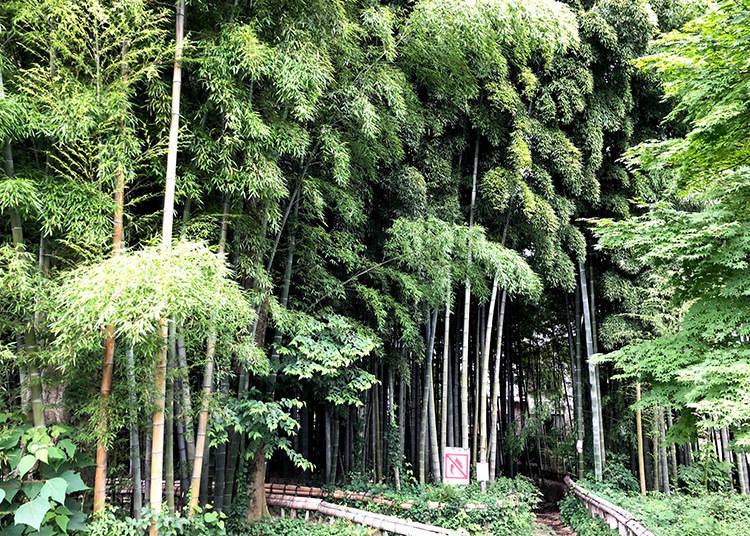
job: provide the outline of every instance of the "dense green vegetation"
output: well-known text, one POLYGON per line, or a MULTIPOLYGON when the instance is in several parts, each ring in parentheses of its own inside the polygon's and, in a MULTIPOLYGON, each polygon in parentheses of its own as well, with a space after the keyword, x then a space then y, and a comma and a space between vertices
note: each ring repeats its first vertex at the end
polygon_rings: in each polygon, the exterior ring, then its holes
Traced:
MULTIPOLYGON (((359 506, 475 534, 531 535, 539 493, 528 479, 570 472, 637 515, 658 534, 740 534, 750 520, 750 323, 750 76, 750 3, 746 0, 467 0, 371 1, 177 0, 174 7, 149 0, 10 0, 0 4, 0 458, 0 529, 9 534, 360 534, 360 527, 269 518, 264 482, 280 480, 371 490, 414 506, 408 510, 373 502, 359 506), (487 463, 489 483, 458 489, 442 485, 446 447, 468 448, 472 463, 487 463)), ((604 534, 570 497, 562 503, 562 516, 581 534, 604 534)))

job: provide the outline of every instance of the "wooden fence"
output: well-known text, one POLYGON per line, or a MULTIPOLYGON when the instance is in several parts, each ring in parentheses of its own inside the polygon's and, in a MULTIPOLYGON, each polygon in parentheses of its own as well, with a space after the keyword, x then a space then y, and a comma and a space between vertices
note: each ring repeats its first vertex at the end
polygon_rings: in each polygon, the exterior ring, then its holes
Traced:
POLYGON ((571 476, 566 476, 564 480, 569 492, 575 495, 592 515, 605 521, 609 527, 618 531, 621 536, 656 536, 648 529, 639 521, 635 519, 631 513, 588 491, 572 480, 571 476))
POLYGON ((286 495, 271 493, 267 496, 267 504, 271 507, 280 509, 280 515, 285 516, 288 509, 290 517, 296 517, 298 511, 304 511, 305 519, 309 519, 311 513, 331 518, 344 519, 357 524, 374 528, 385 533, 412 536, 460 535, 465 533, 391 516, 380 514, 327 502, 320 498, 308 496, 286 495))

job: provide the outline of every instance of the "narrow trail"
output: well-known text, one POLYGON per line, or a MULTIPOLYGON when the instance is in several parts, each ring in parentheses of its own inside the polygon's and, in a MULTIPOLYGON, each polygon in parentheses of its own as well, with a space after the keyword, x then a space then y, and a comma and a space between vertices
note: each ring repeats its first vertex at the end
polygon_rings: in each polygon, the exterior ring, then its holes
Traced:
POLYGON ((538 485, 544 496, 543 503, 536 512, 536 523, 537 525, 536 536, 551 536, 555 535, 574 536, 577 534, 564 524, 560 517, 559 506, 559 502, 563 497, 565 493, 565 486, 560 481, 554 480, 543 479, 538 481, 538 485))
POLYGON ((537 512, 536 517, 537 528, 536 532, 536 536, 549 536, 554 535, 575 536, 576 533, 574 532, 561 521, 559 511, 556 509, 537 512))

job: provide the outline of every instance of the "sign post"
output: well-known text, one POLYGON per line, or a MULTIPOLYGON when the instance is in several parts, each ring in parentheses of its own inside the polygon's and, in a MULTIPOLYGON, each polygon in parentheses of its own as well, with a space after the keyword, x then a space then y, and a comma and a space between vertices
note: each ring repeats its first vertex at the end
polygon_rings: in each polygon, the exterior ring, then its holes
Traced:
POLYGON ((470 454, 468 449, 453 447, 446 447, 443 457, 443 484, 465 485, 469 485, 470 463, 470 454))
POLYGON ((489 464, 485 462, 480 462, 476 464, 476 477, 480 484, 481 489, 482 493, 486 493, 486 484, 489 479, 489 464))

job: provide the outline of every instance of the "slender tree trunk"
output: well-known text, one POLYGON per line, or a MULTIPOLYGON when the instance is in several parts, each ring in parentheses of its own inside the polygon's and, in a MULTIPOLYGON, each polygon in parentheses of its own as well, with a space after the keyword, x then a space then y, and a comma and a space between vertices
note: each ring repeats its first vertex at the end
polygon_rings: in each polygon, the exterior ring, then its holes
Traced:
MULTIPOLYGON (((144 478, 143 478, 146 483, 150 483, 151 455, 151 436, 147 429, 144 432, 144 454, 143 467, 144 469, 143 474, 144 478)), ((150 505, 150 494, 144 494, 144 506, 149 507, 150 505)))
POLYGON ((658 444, 659 446, 658 453, 659 457, 660 477, 661 488, 663 492, 669 494, 670 490, 669 471, 666 444, 666 434, 663 409, 657 407, 658 444))
MULTIPOLYGON (((729 447, 729 439, 728 430, 724 427, 719 430, 720 441, 724 455, 724 461, 728 464, 727 475, 730 489, 734 489, 734 485, 732 471, 731 466, 733 463, 733 456, 732 452, 729 447)), ((665 458, 666 456, 666 449, 665 451, 665 458)))
POLYGON ((595 384, 598 373, 597 367, 591 359, 594 353, 591 326, 591 321, 586 279, 586 274, 583 262, 579 260, 579 270, 581 285, 581 293, 582 297, 588 361, 591 389, 592 419, 595 478, 600 481, 602 480, 603 470, 601 453, 602 451, 600 425, 598 417, 600 401, 598 395, 595 384))
POLYGON ((165 488, 168 508, 171 513, 175 513, 175 498, 174 485, 175 481, 174 460, 174 387, 173 372, 176 350, 176 344, 174 330, 174 324, 171 320, 168 328, 169 334, 168 367, 167 365, 168 374, 166 390, 165 443, 165 488))
POLYGON ((490 481, 494 481, 496 474, 498 443, 498 405, 500 397, 500 376, 503 336, 507 293, 503 288, 499 308, 499 314, 497 330, 497 337, 495 361, 494 365, 490 414, 490 434, 489 438, 490 448, 489 473, 490 481))
MULTIPOLYGON (((646 482, 645 471, 644 450, 642 421, 642 412, 639 406, 636 410, 636 427, 637 441, 638 457, 639 477, 640 491, 642 495, 646 495, 646 482)), ((636 383, 636 402, 639 403, 641 399, 641 387, 640 383, 636 383)))
POLYGON ((576 399, 575 403, 576 409, 577 445, 576 447, 578 462, 578 475, 581 480, 584 476, 585 468, 584 451, 585 431, 583 402, 582 357, 581 300, 580 283, 577 287, 575 306, 576 338, 575 336, 575 363, 574 380, 576 388, 576 399))
MULTIPOLYGON (((469 448, 469 396, 468 387, 469 350, 470 308, 471 286, 468 277, 465 282, 463 328, 463 340, 461 362, 461 424, 462 428, 461 445, 464 448, 469 448)), ((474 210, 476 198, 476 193, 479 152, 479 134, 477 133, 475 144, 471 198, 470 206, 469 229, 473 228, 474 218, 474 210)), ((471 244, 469 244, 468 253, 467 264, 471 265, 471 244)))
POLYGON ((214 499, 214 508, 219 512, 223 511, 224 507, 223 503, 226 481, 225 477, 226 475, 226 443, 222 442, 216 446, 215 463, 214 499))
MULTIPOLYGON (((190 390, 189 371, 187 361, 187 353, 184 336, 182 329, 177 327, 177 350, 178 366, 180 370, 181 383, 180 381, 181 392, 180 417, 184 427, 184 430, 188 472, 192 472, 190 468, 195 455, 195 446, 193 417, 192 402, 190 390)), ((183 492, 187 493, 187 486, 183 492)))
MULTIPOLYGON (((202 467, 201 472, 199 498, 201 505, 205 506, 209 503, 210 479, 210 460, 211 450, 209 442, 205 440, 204 447, 203 458, 201 463, 202 467)), ((191 482, 191 490, 192 488, 192 480, 191 482)))
MULTIPOLYGON (((591 318, 591 327, 593 350, 594 354, 598 354, 598 341, 596 317, 595 294, 594 288, 593 261, 589 267, 590 282, 589 289, 589 298, 591 318)), ((606 465, 606 454, 603 419, 603 410, 601 402, 598 408, 598 413, 597 417, 599 421, 600 440, 602 465, 606 465)), ((600 376, 599 369, 597 365, 596 384, 597 397, 600 402, 602 400, 600 376)))
MULTIPOLYGON (((447 446, 448 424, 448 416, 449 412, 448 405, 449 380, 450 358, 450 313, 451 291, 449 288, 445 303, 444 320, 443 359, 442 366, 441 399, 440 430, 440 447, 439 454, 442 458, 447 446)), ((441 467, 442 474, 444 474, 445 468, 441 467)))
POLYGON ((399 392, 398 415, 398 434, 399 438, 398 451, 398 462, 396 465, 396 473, 395 477, 397 490, 400 490, 401 480, 400 470, 403 464, 404 458, 406 423, 405 417, 406 395, 406 383, 404 380, 403 375, 399 380, 399 392))
POLYGON ((132 346, 127 351, 127 367, 130 421, 129 423, 130 445, 131 462, 133 483, 132 512, 133 517, 137 519, 141 517, 142 505, 141 462, 140 441, 138 422, 138 404, 136 391, 135 370, 134 354, 132 346))
POLYGON ((430 377, 434 348, 435 335, 437 324, 437 309, 428 318, 426 325, 427 348, 426 348, 422 405, 419 442, 419 453, 418 457, 419 473, 419 479, 420 483, 425 483, 426 479, 429 418, 430 395, 431 387, 430 377))
MULTIPOLYGON (((203 460, 206 450, 206 439, 208 428, 209 411, 213 385, 213 378, 215 365, 214 360, 216 348, 217 335, 215 330, 211 330, 208 335, 207 340, 206 361, 203 378, 202 397, 197 429, 195 449, 195 456, 192 463, 192 471, 188 515, 192 516, 198 504, 203 468, 203 460)), ((227 230, 227 221, 229 205, 229 198, 225 195, 218 251, 218 256, 223 259, 225 249, 227 230)))
MULTIPOLYGON (((189 477, 187 451, 186 447, 184 425, 183 421, 181 417, 182 412, 180 396, 176 396, 174 400, 174 405, 175 409, 174 416, 175 430, 179 464, 180 496, 183 500, 189 486, 189 477)), ((180 382, 175 381, 175 387, 179 394, 181 390, 180 382)))
POLYGON ((332 436, 331 432, 332 428, 331 407, 326 406, 325 411, 324 429, 325 445, 324 468, 324 479, 327 484, 332 484, 331 480, 332 468, 332 436))
POLYGON ((430 367, 428 376, 429 386, 429 412, 430 450, 430 457, 432 464, 432 472, 433 480, 436 484, 441 482, 441 471, 440 452, 438 444, 438 436, 436 420, 436 406, 435 402, 432 367, 430 367))
POLYGON ((331 484, 335 484, 337 479, 337 470, 339 454, 340 432, 340 424, 338 415, 334 412, 331 424, 332 424, 332 451, 331 456, 332 460, 330 477, 331 481, 331 484))
POLYGON ((652 428, 652 444, 653 486, 653 491, 661 491, 660 478, 661 473, 659 455, 659 442, 658 419, 658 410, 655 406, 653 409, 652 428))
MULTIPOLYGON (((676 483, 678 479, 677 452, 676 444, 672 443, 669 448, 670 452, 670 461, 671 481, 676 483)), ((672 413, 671 409, 667 409, 666 414, 667 422, 666 420, 667 427, 667 431, 673 427, 673 420, 672 413)))
MULTIPOLYGON (((162 234, 162 248, 166 253, 171 250, 174 213, 174 199, 176 183, 176 169, 178 145, 182 68, 185 9, 185 0, 178 0, 176 10, 175 39, 175 52, 172 87, 171 117, 167 158, 162 234)), ((152 430, 151 478, 150 487, 150 506, 155 513, 161 512, 162 502, 163 453, 164 443, 164 415, 166 380, 167 350, 167 322, 162 317, 159 321, 159 330, 162 342, 157 358, 155 374, 155 410, 153 415, 152 430)), ((154 536, 158 534, 156 519, 152 518, 149 535, 154 536)))
MULTIPOLYGON (((397 417, 397 410, 395 400, 395 377, 393 367, 388 367, 388 392, 387 407, 390 432, 389 437, 393 437, 393 432, 396 431, 396 445, 388 445, 389 453, 388 457, 391 461, 395 487, 400 491, 400 475, 402 444, 400 421, 397 417)), ((348 438, 349 436, 349 418, 347 418, 347 424, 345 440, 348 447, 349 444, 348 438)), ((399 387, 399 399, 398 406, 400 411, 401 399, 401 390, 399 387)), ((349 469, 347 464, 346 470, 349 469)))
POLYGON ((479 462, 484 463, 489 463, 488 451, 487 401, 490 393, 490 352, 491 346, 490 342, 494 319, 495 307, 498 289, 498 277, 496 274, 493 280, 491 295, 487 314, 487 318, 482 355, 481 370, 481 388, 478 390, 480 399, 479 410, 480 421, 479 442, 479 462))
MULTIPOLYGON (((376 482, 382 482, 383 478, 383 440, 382 411, 382 400, 379 386, 375 385, 373 393, 373 433, 374 461, 375 476, 376 482)), ((378 376, 376 365, 376 376, 378 376)))

